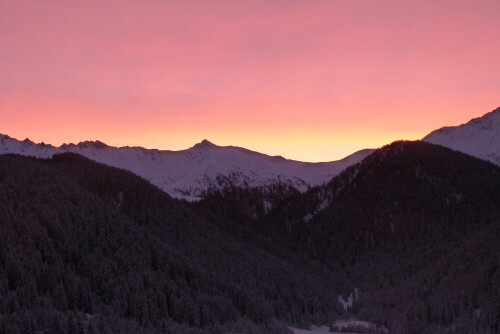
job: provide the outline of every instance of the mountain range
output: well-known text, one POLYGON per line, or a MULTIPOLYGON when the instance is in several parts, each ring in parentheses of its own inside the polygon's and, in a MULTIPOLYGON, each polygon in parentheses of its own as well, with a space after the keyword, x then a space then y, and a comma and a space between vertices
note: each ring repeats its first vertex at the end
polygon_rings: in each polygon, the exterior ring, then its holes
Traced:
MULTIPOLYGON (((217 146, 206 139, 186 150, 175 151, 150 149, 139 147, 117 147, 109 146, 99 141, 86 141, 75 144, 64 144, 58 147, 43 143, 37 144, 27 139, 20 141, 5 135, 0 135, 0 154, 12 153, 43 158, 49 158, 56 154, 71 152, 114 167, 124 168, 146 179, 174 197, 192 201, 201 199, 210 193, 231 186, 243 188, 271 188, 278 184, 291 186, 302 192, 312 187, 323 184, 350 166, 358 163, 374 151, 373 149, 362 150, 337 161, 314 163, 296 161, 277 156, 271 156, 234 146, 217 146)), ((500 107, 482 117, 474 119, 465 124, 454 127, 445 127, 432 132, 422 140, 448 147, 500 165, 500 107)))
POLYGON ((175 151, 148 149, 137 147, 115 147, 109 146, 99 141, 87 141, 76 144, 64 144, 58 147, 44 144, 36 144, 28 139, 21 141, 0 134, 0 153, 11 153, 50 159, 55 154, 72 152, 111 166, 127 169, 144 178, 162 189, 174 197, 192 201, 203 197, 207 192, 224 187, 227 183, 241 187, 266 187, 277 183, 285 183, 303 191, 312 186, 324 183, 347 167, 360 161, 374 150, 367 150, 357 152, 339 161, 312 163, 289 160, 279 156, 270 156, 239 147, 229 146, 218 146, 205 139, 187 150, 175 151))
POLYGON ((291 334, 289 327, 307 328, 312 324, 342 324, 343 331, 378 333, 498 333, 498 310, 500 306, 500 243, 500 167, 457 151, 421 141, 411 142, 399 141, 381 148, 327 182, 303 192, 285 190, 273 206, 259 215, 248 215, 256 202, 264 203, 269 195, 252 188, 236 188, 237 197, 215 193, 193 203, 173 198, 147 181, 125 170, 107 166, 73 153, 56 154, 50 160, 10 154, 0 156, 0 333, 144 333, 250 333, 291 334))

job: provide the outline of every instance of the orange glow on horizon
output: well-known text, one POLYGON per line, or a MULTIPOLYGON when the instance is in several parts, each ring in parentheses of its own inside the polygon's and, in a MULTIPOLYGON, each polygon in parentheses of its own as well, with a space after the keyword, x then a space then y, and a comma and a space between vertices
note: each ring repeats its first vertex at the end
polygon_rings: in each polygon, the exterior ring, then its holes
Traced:
POLYGON ((16 1, 0 0, 0 132, 16 138, 59 145, 63 143, 98 139, 112 146, 139 146, 171 150, 185 149, 206 138, 216 144, 241 146, 264 153, 304 161, 329 161, 339 159, 359 149, 379 147, 398 139, 419 139, 438 127, 460 124, 500 106, 500 2, 493 0, 424 1, 354 0, 316 1, 282 0, 245 2, 225 0, 210 2, 190 0, 180 2, 138 1, 16 1))

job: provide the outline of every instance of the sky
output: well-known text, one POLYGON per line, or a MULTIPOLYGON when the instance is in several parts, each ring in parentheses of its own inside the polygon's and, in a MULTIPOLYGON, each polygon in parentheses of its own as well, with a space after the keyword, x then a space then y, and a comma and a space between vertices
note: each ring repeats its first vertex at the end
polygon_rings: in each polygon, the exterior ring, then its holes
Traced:
POLYGON ((71 0, 0 0, 0 132, 12 137, 57 145, 86 140, 99 140, 114 146, 138 146, 163 149, 186 149, 205 138, 219 145, 233 145, 304 161, 327 161, 339 159, 359 149, 379 147, 398 139, 419 139, 440 126, 460 124, 500 107, 500 0, 198 0, 71 0))

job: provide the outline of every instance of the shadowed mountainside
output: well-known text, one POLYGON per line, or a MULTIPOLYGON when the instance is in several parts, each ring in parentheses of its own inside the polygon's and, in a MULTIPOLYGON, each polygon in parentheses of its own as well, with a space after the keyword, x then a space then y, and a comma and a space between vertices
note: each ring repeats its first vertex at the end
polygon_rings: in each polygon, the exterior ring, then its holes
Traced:
POLYGON ((50 332, 77 333, 88 331, 121 333, 196 332, 195 327, 208 332, 235 331, 280 333, 288 331, 277 322, 323 321, 335 314, 334 294, 329 285, 333 275, 319 266, 303 261, 294 263, 278 257, 242 240, 237 240, 195 213, 184 203, 172 198, 159 189, 129 172, 99 164, 75 154, 63 154, 47 160, 11 155, 0 156, 0 332, 29 333, 46 330, 50 332))
POLYGON ((352 306, 352 313, 385 325, 389 328, 404 328, 403 332, 442 332, 455 326, 456 332, 494 332, 498 330, 500 261, 500 167, 495 165, 443 147, 418 141, 414 142, 396 142, 376 151, 361 162, 349 168, 324 186, 317 187, 303 194, 297 194, 285 201, 262 220, 259 227, 263 233, 270 234, 286 242, 291 249, 324 263, 346 280, 345 287, 347 293, 358 287, 363 296, 352 306))

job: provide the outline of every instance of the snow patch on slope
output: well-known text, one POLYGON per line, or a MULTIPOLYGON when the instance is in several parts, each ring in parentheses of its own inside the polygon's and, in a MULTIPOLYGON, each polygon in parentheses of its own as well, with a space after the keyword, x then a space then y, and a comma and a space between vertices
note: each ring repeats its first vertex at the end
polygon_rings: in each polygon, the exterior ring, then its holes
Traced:
POLYGON ((330 333, 330 329, 329 326, 319 326, 321 327, 312 326, 310 330, 299 329, 295 328, 290 328, 294 334, 304 334, 323 333, 330 333))
POLYGON ((378 327, 373 323, 371 322, 352 319, 340 319, 331 324, 320 326, 311 326, 310 330, 299 329, 291 327, 290 328, 293 334, 307 334, 330 333, 346 334, 361 333, 365 333, 369 332, 374 333, 388 333, 387 329, 382 327, 378 327))

